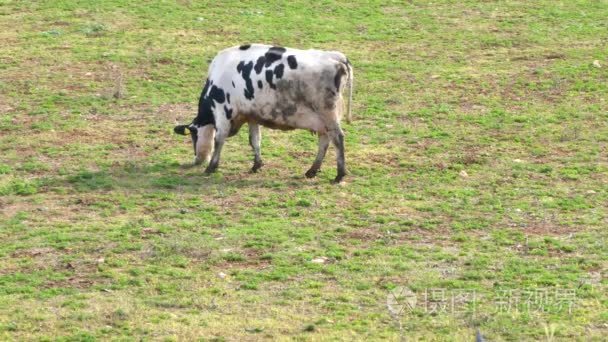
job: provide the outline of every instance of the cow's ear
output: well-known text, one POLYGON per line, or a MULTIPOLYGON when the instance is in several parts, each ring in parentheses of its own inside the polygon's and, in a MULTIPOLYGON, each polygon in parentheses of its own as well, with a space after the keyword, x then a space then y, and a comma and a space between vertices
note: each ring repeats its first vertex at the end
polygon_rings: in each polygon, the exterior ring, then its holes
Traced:
POLYGON ((174 132, 177 133, 175 134, 186 135, 190 134, 190 130, 185 128, 189 128, 188 125, 179 125, 174 127, 174 132))

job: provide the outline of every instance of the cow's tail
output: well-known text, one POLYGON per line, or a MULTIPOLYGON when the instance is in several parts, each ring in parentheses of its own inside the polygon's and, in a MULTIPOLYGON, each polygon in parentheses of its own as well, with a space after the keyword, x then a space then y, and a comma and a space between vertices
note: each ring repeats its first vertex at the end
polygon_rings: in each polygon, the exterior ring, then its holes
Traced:
POLYGON ((350 124, 352 120, 352 109, 351 111, 352 105, 353 92, 354 82, 354 77, 352 65, 349 61, 347 58, 345 63, 347 70, 347 85, 349 89, 349 94, 348 98, 347 109, 346 122, 350 124))

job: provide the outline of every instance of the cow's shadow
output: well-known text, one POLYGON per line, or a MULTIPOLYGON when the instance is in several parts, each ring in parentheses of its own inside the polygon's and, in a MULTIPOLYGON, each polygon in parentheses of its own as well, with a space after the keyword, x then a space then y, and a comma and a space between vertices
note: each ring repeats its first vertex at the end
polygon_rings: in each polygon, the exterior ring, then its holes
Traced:
POLYGON ((206 174, 204 165, 194 165, 190 163, 133 161, 116 164, 106 169, 95 171, 76 171, 64 176, 47 180, 46 186, 50 191, 55 188, 72 189, 78 192, 123 190, 186 193, 204 193, 205 189, 222 187, 223 188, 281 188, 285 187, 296 188, 306 188, 327 181, 320 177, 310 180, 305 177, 303 172, 295 172, 287 176, 279 176, 274 173, 266 172, 264 168, 254 174, 249 171, 248 165, 241 163, 227 167, 221 168, 216 173, 206 174))

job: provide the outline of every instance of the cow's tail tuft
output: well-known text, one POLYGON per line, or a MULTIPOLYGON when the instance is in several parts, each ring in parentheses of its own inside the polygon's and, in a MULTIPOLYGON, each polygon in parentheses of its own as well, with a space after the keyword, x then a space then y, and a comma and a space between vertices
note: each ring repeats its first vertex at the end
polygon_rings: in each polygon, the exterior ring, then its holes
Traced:
POLYGON ((352 65, 348 59, 346 59, 346 63, 345 64, 347 68, 347 83, 349 90, 349 94, 348 98, 347 109, 346 122, 350 124, 352 120, 352 109, 351 111, 352 105, 353 92, 354 82, 354 77, 352 65))

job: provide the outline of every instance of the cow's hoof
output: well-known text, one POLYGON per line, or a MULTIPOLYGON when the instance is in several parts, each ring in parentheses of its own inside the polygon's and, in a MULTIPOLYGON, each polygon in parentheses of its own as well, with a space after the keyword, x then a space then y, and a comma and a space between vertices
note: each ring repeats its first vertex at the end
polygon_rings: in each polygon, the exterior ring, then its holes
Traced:
POLYGON ((334 180, 333 179, 332 184, 339 184, 343 179, 346 174, 338 174, 334 180))
POLYGON ((317 174, 319 171, 319 169, 314 169, 310 168, 305 174, 306 177, 309 178, 314 178, 317 174))
POLYGON ((213 173, 217 170, 217 166, 210 165, 205 169, 204 173, 206 174, 210 174, 213 173))
POLYGON ((264 165, 263 162, 259 161, 261 162, 254 162, 254 164, 252 168, 250 169, 250 173, 257 173, 258 170, 264 165))

